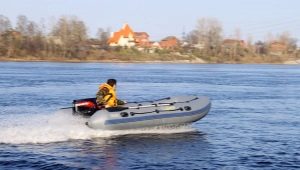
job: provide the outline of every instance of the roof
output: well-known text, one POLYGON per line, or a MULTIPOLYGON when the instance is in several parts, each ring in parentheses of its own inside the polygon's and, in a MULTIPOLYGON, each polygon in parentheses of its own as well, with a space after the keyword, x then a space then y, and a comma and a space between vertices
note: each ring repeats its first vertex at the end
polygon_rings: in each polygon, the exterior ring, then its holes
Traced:
POLYGON ((277 52, 275 51, 280 52, 281 51, 282 52, 286 50, 287 49, 287 45, 285 43, 276 41, 274 41, 270 43, 270 51, 277 52))
POLYGON ((143 36, 149 37, 148 33, 144 32, 134 32, 134 34, 136 37, 143 36))
POLYGON ((227 44, 234 43, 244 43, 244 40, 232 39, 226 39, 222 42, 225 43, 229 43, 227 44))
POLYGON ((179 40, 174 36, 169 36, 165 38, 160 41, 166 41, 174 39, 179 40))
POLYGON ((284 42, 274 41, 269 44, 274 45, 284 45, 285 47, 286 44, 284 42))
POLYGON ((127 38, 128 38, 130 34, 134 36, 134 33, 130 26, 128 24, 124 24, 124 25, 118 32, 114 32, 112 36, 112 37, 109 38, 108 42, 111 43, 117 43, 122 35, 124 37, 127 38))
POLYGON ((129 37, 130 34, 134 35, 134 32, 133 31, 128 24, 124 24, 123 28, 119 31, 124 37, 129 37))
POLYGON ((245 47, 246 45, 244 41, 245 40, 233 39, 224 39, 222 44, 225 46, 232 47, 232 46, 241 45, 239 46, 245 47))

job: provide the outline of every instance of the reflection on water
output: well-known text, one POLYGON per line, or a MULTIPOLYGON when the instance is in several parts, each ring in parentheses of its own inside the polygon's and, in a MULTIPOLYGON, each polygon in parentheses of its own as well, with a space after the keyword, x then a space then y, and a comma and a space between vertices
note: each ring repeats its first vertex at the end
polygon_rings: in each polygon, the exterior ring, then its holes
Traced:
POLYGON ((206 138, 206 134, 199 131, 174 134, 136 134, 112 137, 110 138, 97 138, 90 140, 81 140, 42 144, 30 145, 32 144, 14 145, 6 146, 0 150, 1 152, 0 157, 4 156, 3 150, 11 154, 6 162, 11 162, 18 163, 19 167, 31 165, 29 167, 38 167, 43 163, 45 167, 52 168, 57 168, 63 165, 69 167, 89 167, 93 169, 132 169, 136 168, 149 169, 156 169, 162 166, 167 169, 176 167, 185 169, 189 167, 194 168, 202 161, 206 161, 212 154, 212 147, 206 138), (26 160, 21 159, 25 156, 26 160), (22 160, 25 162, 20 162, 22 160))
MULTIPOLYGON (((83 158, 86 156, 90 157, 86 160, 95 167, 100 167, 106 169, 137 168, 152 168, 159 167, 160 164, 164 164, 168 162, 171 164, 178 162, 190 161, 196 159, 201 159, 203 157, 209 157, 210 153, 210 145, 206 139, 205 134, 197 131, 196 132, 192 132, 176 134, 139 134, 119 136, 112 138, 99 138, 92 140, 78 142, 76 148, 82 148, 78 156, 83 158), (180 146, 185 146, 184 148, 180 146)), ((189 163, 183 163, 182 168, 187 167, 189 163)), ((197 163, 194 160, 192 164, 197 163)))

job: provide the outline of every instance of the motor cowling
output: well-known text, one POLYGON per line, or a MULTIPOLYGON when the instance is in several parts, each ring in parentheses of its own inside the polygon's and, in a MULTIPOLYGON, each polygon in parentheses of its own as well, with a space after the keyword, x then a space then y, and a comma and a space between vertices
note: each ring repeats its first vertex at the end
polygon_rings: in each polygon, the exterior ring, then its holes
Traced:
POLYGON ((73 114, 77 114, 85 116, 90 116, 92 115, 98 110, 97 107, 95 100, 95 98, 87 98, 89 99, 84 99, 74 100, 73 103, 73 114))

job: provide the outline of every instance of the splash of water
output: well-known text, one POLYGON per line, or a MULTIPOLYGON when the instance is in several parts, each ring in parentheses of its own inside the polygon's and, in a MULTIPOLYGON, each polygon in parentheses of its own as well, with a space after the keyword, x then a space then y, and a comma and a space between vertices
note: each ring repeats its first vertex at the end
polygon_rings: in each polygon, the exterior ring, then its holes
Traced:
POLYGON ((90 139, 99 137, 106 138, 121 135, 133 134, 150 133, 167 133, 165 134, 174 133, 181 133, 195 130, 192 127, 188 126, 157 127, 151 128, 132 130, 113 131, 103 130, 97 130, 88 128, 85 124, 87 119, 82 117, 74 116, 68 111, 60 111, 55 113, 38 115, 36 114, 23 114, 19 115, 15 114, 6 116, 5 118, 1 118, 0 125, 0 143, 22 144, 25 143, 47 143, 54 142, 65 141, 73 139, 90 139))

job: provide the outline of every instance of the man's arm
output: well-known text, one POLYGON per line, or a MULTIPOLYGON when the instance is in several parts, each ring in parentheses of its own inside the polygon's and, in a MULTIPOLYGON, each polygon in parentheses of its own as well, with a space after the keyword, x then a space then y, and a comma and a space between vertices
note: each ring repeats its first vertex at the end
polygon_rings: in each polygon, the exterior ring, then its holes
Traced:
POLYGON ((97 93, 96 94, 96 101, 97 105, 106 105, 107 103, 108 102, 104 100, 104 98, 109 92, 110 91, 106 88, 102 88, 104 89, 99 89, 97 93))

